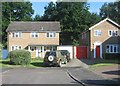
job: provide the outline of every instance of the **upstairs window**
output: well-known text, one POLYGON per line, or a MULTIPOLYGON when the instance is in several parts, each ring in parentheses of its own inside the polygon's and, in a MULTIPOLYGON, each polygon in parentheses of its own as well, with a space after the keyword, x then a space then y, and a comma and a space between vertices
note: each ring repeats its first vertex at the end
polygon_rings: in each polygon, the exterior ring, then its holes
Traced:
POLYGON ((118 35, 118 31, 116 30, 109 30, 108 32, 108 36, 117 36, 118 35))
POLYGON ((100 36, 102 34, 101 30, 94 30, 94 36, 100 36))
POLYGON ((32 32, 31 35, 32 38, 38 38, 39 37, 39 33, 37 32, 32 32))
POLYGON ((55 38, 56 37, 56 33, 54 32, 47 32, 46 35, 46 37, 51 38, 55 38))
POLYGON ((18 38, 22 37, 22 32, 13 32, 12 35, 13 38, 18 38))

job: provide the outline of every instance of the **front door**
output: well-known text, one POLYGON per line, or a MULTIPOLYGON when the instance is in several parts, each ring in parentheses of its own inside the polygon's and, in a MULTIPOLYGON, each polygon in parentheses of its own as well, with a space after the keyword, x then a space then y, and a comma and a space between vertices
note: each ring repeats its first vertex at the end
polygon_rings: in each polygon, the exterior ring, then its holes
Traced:
POLYGON ((41 57, 42 50, 40 45, 39 47, 36 48, 36 57, 41 57))
POLYGON ((96 58, 100 58, 100 46, 96 46, 96 58))

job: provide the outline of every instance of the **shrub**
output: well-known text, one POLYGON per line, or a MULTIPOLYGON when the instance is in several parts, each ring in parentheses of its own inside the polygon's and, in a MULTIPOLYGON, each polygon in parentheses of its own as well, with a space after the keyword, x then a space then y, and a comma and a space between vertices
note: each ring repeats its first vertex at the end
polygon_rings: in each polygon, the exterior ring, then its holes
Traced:
POLYGON ((107 59, 113 59, 120 60, 120 53, 106 53, 104 58, 107 59))
POLYGON ((11 64, 20 65, 26 65, 30 64, 31 60, 31 55, 29 51, 21 50, 17 50, 9 52, 8 57, 9 59, 10 57, 10 62, 11 64))

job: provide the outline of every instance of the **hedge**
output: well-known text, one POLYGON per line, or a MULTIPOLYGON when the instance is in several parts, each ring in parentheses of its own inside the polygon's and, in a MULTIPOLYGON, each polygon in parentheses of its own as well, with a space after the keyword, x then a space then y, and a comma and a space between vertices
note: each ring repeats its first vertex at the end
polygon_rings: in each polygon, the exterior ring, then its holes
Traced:
POLYGON ((119 59, 120 61, 120 53, 105 53, 105 55, 104 59, 114 59, 118 60, 119 59))
POLYGON ((20 65, 26 65, 30 64, 31 60, 31 53, 29 51, 21 50, 16 50, 9 52, 8 57, 9 59, 10 57, 10 62, 11 64, 20 65))

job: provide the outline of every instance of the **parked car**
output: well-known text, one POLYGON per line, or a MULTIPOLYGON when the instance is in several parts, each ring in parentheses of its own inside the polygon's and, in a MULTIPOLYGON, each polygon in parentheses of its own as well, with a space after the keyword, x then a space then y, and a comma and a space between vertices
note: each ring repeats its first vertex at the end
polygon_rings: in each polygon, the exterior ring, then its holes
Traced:
POLYGON ((68 63, 70 60, 70 54, 68 50, 59 50, 63 56, 64 55, 66 58, 68 63))
POLYGON ((44 58, 44 65, 47 66, 59 66, 60 67, 64 62, 66 64, 67 63, 67 59, 65 55, 64 55, 62 51, 47 51, 44 58))

